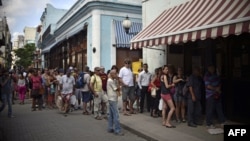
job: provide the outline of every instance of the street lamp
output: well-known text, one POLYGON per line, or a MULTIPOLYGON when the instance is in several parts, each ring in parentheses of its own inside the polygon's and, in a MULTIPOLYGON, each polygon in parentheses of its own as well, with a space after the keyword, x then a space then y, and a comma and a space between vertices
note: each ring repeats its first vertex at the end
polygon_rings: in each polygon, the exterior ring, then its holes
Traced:
POLYGON ((132 27, 132 23, 127 15, 126 18, 123 20, 122 25, 126 33, 127 34, 131 35, 135 35, 139 33, 137 32, 129 32, 130 28, 132 27))

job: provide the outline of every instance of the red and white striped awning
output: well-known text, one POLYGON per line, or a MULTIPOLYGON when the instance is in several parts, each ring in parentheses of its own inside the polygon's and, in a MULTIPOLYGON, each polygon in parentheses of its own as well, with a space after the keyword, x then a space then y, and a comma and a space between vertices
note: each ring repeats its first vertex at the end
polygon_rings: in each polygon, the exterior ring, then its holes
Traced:
POLYGON ((177 44, 181 42, 194 41, 198 39, 203 40, 209 38, 215 38, 220 36, 225 37, 233 34, 238 35, 244 32, 250 32, 250 0, 192 0, 178 6, 166 10, 155 19, 150 25, 145 28, 134 37, 131 41, 131 48, 137 48, 153 46, 168 44, 177 44))

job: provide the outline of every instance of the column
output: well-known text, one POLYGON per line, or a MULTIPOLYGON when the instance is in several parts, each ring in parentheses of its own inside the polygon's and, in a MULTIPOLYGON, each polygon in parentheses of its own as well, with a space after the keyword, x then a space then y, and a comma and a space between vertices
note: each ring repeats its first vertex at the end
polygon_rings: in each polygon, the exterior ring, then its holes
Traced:
POLYGON ((100 57, 101 59, 100 52, 101 51, 100 44, 100 34, 101 30, 100 11, 98 10, 94 10, 92 13, 92 49, 91 47, 92 52, 92 56, 91 63, 92 69, 93 71, 94 67, 102 65, 100 63, 100 57), (95 54, 93 51, 94 47, 95 49, 95 54))

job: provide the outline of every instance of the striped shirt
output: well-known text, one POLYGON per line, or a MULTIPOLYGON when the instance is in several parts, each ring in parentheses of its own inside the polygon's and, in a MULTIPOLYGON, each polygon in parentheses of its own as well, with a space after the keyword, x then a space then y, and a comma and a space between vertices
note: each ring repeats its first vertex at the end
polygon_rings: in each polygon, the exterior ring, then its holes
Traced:
POLYGON ((216 92, 215 90, 208 89, 207 86, 209 85, 213 87, 218 87, 221 83, 220 77, 216 74, 212 74, 207 72, 204 77, 204 80, 206 88, 206 98, 208 98, 214 95, 216 92))

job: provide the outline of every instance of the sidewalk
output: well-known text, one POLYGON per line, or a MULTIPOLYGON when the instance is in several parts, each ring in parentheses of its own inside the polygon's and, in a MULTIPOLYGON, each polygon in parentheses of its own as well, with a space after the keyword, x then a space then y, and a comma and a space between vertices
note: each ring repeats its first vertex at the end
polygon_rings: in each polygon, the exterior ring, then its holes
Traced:
POLYGON ((222 141, 224 135, 222 134, 213 135, 209 134, 205 125, 199 126, 196 128, 189 127, 188 128, 187 123, 177 123, 174 121, 172 121, 172 124, 176 126, 176 128, 165 128, 167 127, 161 125, 161 117, 157 118, 152 118, 149 114, 151 113, 142 113, 144 114, 138 113, 137 114, 130 116, 124 116, 121 112, 120 117, 120 121, 124 129, 126 129, 150 141, 157 141, 155 140, 162 141, 184 141, 188 140, 193 141, 222 141))

